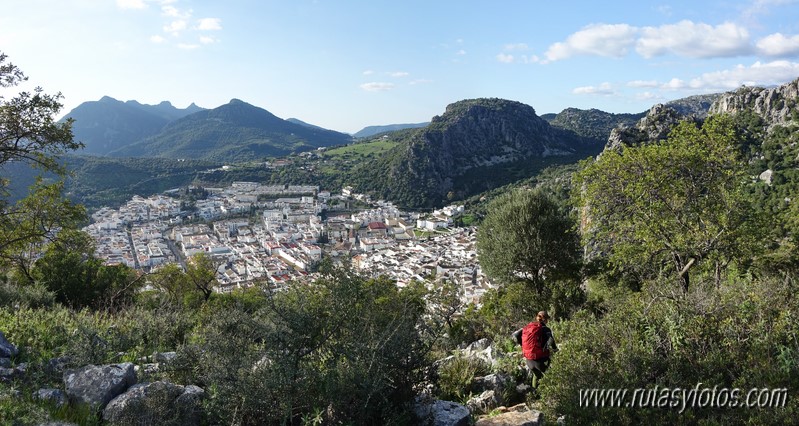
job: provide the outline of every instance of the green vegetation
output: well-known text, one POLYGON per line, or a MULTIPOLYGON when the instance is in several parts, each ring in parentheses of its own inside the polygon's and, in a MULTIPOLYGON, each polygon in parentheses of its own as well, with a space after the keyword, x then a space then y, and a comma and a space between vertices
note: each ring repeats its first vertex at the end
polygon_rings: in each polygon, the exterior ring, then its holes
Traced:
MULTIPOLYGON (((482 306, 461 306, 457 287, 447 284, 428 290, 428 283, 414 282, 400 289, 386 278, 369 278, 323 261, 318 279, 277 292, 262 284, 226 295, 211 292, 217 265, 203 254, 191 260, 186 271, 172 265, 148 276, 97 261, 88 237, 76 229, 85 211, 61 197, 64 169, 57 156, 81 145, 73 141, 68 122, 54 123, 59 98, 37 92, 0 100, 0 166, 26 162, 47 173, 16 203, 3 197, 0 238, 0 329, 21 351, 9 361, 16 367, 26 363, 25 375, 0 382, 0 418, 25 426, 55 421, 101 425, 99 414, 77 404, 59 408, 30 396, 40 388, 61 386, 61 375, 48 368, 49 361, 60 356, 67 367, 141 360, 155 352, 176 351, 175 359, 154 371, 141 370, 140 381, 164 380, 203 387, 203 424, 412 424, 411 403, 420 390, 430 385, 438 396, 463 402, 473 393, 474 377, 493 371, 520 379, 520 355, 511 354, 492 367, 472 359, 454 357, 450 363, 434 364, 455 349, 488 336, 499 353, 515 352, 508 335, 544 308, 555 314, 551 325, 561 348, 534 395, 550 423, 563 414, 573 424, 791 424, 799 414, 799 299, 796 280, 799 273, 799 225, 796 122, 773 128, 752 114, 681 122, 665 139, 607 152, 578 166, 538 167, 540 174, 467 200, 469 221, 482 220, 477 237, 481 264, 499 285, 484 296, 482 306), (682 411, 674 399, 661 406, 586 407, 579 397, 585 389, 691 389, 740 388, 744 398, 750 388, 788 389, 784 406, 740 408, 688 406, 682 411), (756 177, 771 169, 771 183, 756 177)), ((420 130, 407 130, 408 139, 374 140, 321 155, 292 156, 287 166, 269 169, 256 165, 203 174, 208 181, 261 174, 273 182, 317 177, 315 182, 341 183, 341 179, 377 177, 352 171, 336 178, 330 171, 355 159, 371 161, 375 171, 435 152, 433 145, 419 142, 420 130)), ((25 77, 0 54, 0 86, 13 87, 25 77)), ((432 205, 440 201, 429 193, 393 192, 407 198, 409 205, 432 205)), ((422 167, 415 178, 425 190, 433 188, 441 177, 422 167)), ((469 102, 452 107, 455 114, 475 105, 469 102)), ((502 102, 487 100, 484 107, 494 111, 502 102)), ((452 117, 433 119, 440 125, 452 117)))
POLYGON ((584 244, 608 255, 607 260, 618 270, 630 265, 659 274, 667 273, 675 277, 687 293, 694 268, 714 268, 720 281, 722 271, 733 261, 751 257, 761 240, 757 232, 763 228, 744 192, 746 178, 734 122, 726 116, 709 118, 700 129, 687 120, 673 129, 667 141, 635 147, 624 147, 622 151, 607 151, 595 162, 586 164, 575 180, 577 204, 585 215, 584 244))

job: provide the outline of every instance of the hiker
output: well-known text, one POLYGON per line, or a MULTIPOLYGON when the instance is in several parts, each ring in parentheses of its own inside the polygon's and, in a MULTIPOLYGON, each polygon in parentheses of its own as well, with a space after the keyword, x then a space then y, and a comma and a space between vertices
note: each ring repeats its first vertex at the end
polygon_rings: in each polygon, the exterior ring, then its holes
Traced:
POLYGON ((514 339, 522 345, 523 353, 528 371, 534 374, 532 381, 533 388, 537 389, 539 382, 550 363, 550 354, 558 351, 552 332, 546 325, 550 317, 546 311, 539 311, 536 317, 536 321, 530 323, 513 333, 514 339))

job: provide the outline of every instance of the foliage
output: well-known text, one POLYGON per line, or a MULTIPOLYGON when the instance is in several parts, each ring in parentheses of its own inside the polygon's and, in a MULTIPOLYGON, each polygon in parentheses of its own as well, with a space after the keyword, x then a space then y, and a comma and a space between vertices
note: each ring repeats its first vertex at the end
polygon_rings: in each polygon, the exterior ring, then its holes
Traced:
POLYGON ((597 161, 588 163, 576 176, 575 191, 585 222, 584 243, 597 253, 606 254, 611 264, 618 268, 628 265, 643 265, 658 273, 668 267, 687 292, 691 268, 710 265, 720 271, 734 259, 745 257, 757 249, 759 224, 744 190, 746 182, 745 170, 737 149, 739 136, 730 117, 713 116, 699 128, 689 121, 683 122, 670 133, 668 141, 604 152, 597 161))
POLYGON ((792 394, 799 379, 799 348, 796 341, 799 307, 795 293, 795 281, 772 277, 754 279, 730 275, 724 287, 717 288, 712 277, 696 282, 684 297, 671 298, 666 288, 681 291, 674 281, 656 283, 639 293, 633 293, 609 302, 606 316, 598 317, 584 311, 559 330, 559 336, 564 343, 542 383, 543 406, 553 415, 567 415, 569 421, 581 424, 778 424, 791 423, 799 408, 796 398, 789 397, 785 408, 766 407, 745 409, 722 407, 688 408, 681 413, 679 408, 613 407, 600 408, 581 406, 578 396, 581 389, 652 389, 658 387, 692 389, 699 383, 706 388, 739 388, 746 392, 752 388, 788 388, 792 394))
POLYGON ((135 293, 141 285, 140 277, 135 271, 124 265, 107 265, 94 256, 94 247, 90 236, 82 231, 62 230, 58 241, 50 243, 36 262, 31 273, 31 278, 44 286, 54 294, 56 301, 74 308, 90 307, 96 309, 117 310, 132 303, 135 293))
POLYGON ((442 363, 438 370, 438 381, 439 391, 437 395, 439 399, 449 401, 456 401, 460 403, 465 404, 476 389, 473 388, 473 382, 475 377, 485 376, 491 372, 490 364, 478 357, 464 357, 457 354, 454 358, 442 363))
POLYGON ((554 290, 553 285, 559 280, 572 280, 579 277, 580 259, 579 238, 574 231, 574 225, 567 211, 542 190, 526 190, 522 189, 511 192, 494 200, 488 208, 488 212, 480 227, 476 246, 481 265, 489 276, 499 283, 507 286, 515 282, 523 282, 537 293, 541 301, 548 301, 554 290))
MULTIPOLYGON (((63 178, 65 170, 58 161, 58 156, 67 151, 79 148, 81 144, 73 141, 70 121, 56 124, 54 117, 60 109, 60 94, 50 95, 43 93, 42 88, 36 88, 33 93, 21 92, 9 99, 0 96, 0 169, 15 164, 22 164, 63 178)), ((26 195, 12 204, 8 198, 9 179, 0 179, 0 212, 0 265, 14 267, 24 275, 29 276, 30 265, 35 255, 46 240, 55 241, 61 228, 74 226, 85 216, 82 207, 76 206, 62 198, 63 182, 48 183, 37 178, 26 195)), ((6 63, 7 56, 0 51, 0 88, 12 88, 26 80, 22 71, 11 63, 6 63)))
POLYGON ((240 304, 225 302, 223 308, 215 302, 203 305, 198 323, 204 324, 193 342, 179 351, 185 368, 173 373, 202 385, 211 392, 207 407, 211 423, 269 424, 287 421, 322 410, 328 422, 377 423, 396 422, 407 415, 405 404, 413 398, 415 385, 419 383, 428 348, 420 333, 425 328, 424 315, 426 307, 419 288, 399 289, 389 280, 368 280, 349 271, 325 269, 324 277, 309 286, 297 286, 269 296, 262 307, 254 312, 240 304))

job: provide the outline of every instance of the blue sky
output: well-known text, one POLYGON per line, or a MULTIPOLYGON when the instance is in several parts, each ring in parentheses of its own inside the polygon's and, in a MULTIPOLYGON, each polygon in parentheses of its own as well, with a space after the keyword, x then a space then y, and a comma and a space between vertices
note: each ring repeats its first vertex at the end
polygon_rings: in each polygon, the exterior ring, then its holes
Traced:
POLYGON ((611 112, 641 112, 658 103, 695 94, 723 92, 745 85, 771 86, 799 78, 799 0, 612 1, 520 1, 244 0, 0 0, 0 49, 29 76, 25 91, 38 84, 48 93, 61 91, 66 112, 85 101, 99 100, 103 95, 150 104, 166 100, 181 108, 193 103, 211 109, 237 98, 266 109, 283 119, 293 117, 334 130, 354 132, 368 125, 429 121, 450 103, 467 98, 500 97, 530 104, 539 114, 558 112, 568 107, 595 108, 611 112))

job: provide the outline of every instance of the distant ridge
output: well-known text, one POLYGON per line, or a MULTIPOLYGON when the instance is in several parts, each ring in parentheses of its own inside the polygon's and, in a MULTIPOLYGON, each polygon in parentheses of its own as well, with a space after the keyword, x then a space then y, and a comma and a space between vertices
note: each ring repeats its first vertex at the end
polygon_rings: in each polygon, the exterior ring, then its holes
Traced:
POLYGON ((352 135, 357 138, 363 138, 373 136, 382 133, 406 129, 419 128, 427 126, 430 122, 426 122, 422 123, 396 124, 368 126, 352 135))
POLYGON ((169 123, 159 133, 141 141, 121 148, 110 153, 112 156, 135 157, 156 157, 202 159, 211 161, 230 162, 250 161, 318 148, 349 143, 353 140, 350 135, 316 127, 310 127, 276 117, 267 110, 254 106, 238 99, 232 99, 229 103, 213 109, 200 111, 169 123))
POLYGON ((123 102, 108 96, 103 96, 100 100, 84 102, 65 115, 60 121, 70 118, 75 121, 72 128, 75 139, 84 143, 85 147, 80 154, 103 155, 127 145, 158 133, 167 123, 193 113, 204 110, 194 104, 184 109, 175 108, 169 101, 162 102, 157 105, 147 105, 134 101, 123 102))

